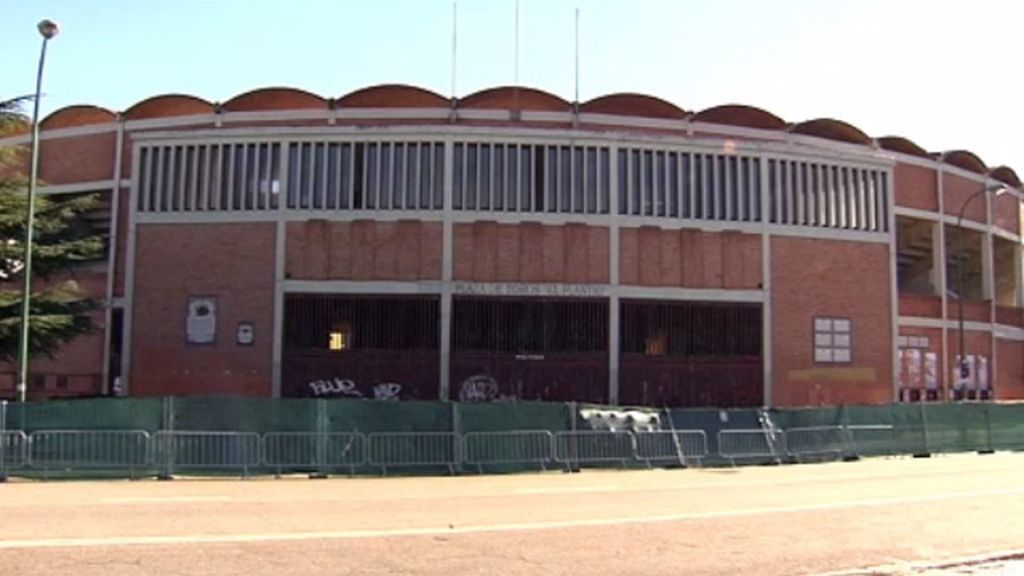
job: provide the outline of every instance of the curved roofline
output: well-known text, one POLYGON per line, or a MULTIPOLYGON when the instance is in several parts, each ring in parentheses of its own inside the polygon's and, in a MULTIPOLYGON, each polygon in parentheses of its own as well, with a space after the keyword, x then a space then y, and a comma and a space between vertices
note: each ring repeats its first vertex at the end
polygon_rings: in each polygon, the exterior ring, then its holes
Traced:
POLYGON ((960 149, 962 150, 951 150, 943 152, 939 158, 943 162, 963 169, 972 172, 984 175, 990 171, 982 159, 972 152, 960 149))
POLYGON ((202 98, 190 94, 168 93, 151 97, 137 102, 121 113, 122 117, 129 120, 136 119, 165 117, 207 113, 215 112, 215 104, 202 98), (170 104, 175 102, 179 104, 187 103, 187 106, 180 106, 168 113, 158 113, 162 103, 170 104))
POLYGON ((685 119, 690 113, 685 110, 666 100, 648 94, 620 92, 600 96, 587 101, 580 105, 580 112, 592 113, 613 114, 617 115, 680 120, 685 119))
MULTIPOLYGON (((123 119, 160 118, 225 111, 237 112, 327 109, 346 106, 369 108, 417 107, 500 108, 536 111, 571 112, 574 104, 553 93, 526 86, 499 86, 476 91, 454 101, 432 90, 407 84, 389 83, 360 88, 333 100, 303 89, 284 86, 269 86, 243 92, 220 104, 193 95, 172 93, 153 96, 134 103, 120 115, 104 107, 83 104, 67 106, 54 111, 41 120, 40 127, 45 130, 108 124, 123 119), (379 102, 374 102, 371 96, 388 95, 379 102)), ((598 96, 579 105, 581 111, 635 117, 687 119, 691 122, 770 130, 782 130, 828 140, 862 145, 946 163, 977 174, 990 175, 1014 186, 1021 186, 1018 175, 1008 165, 989 169, 981 158, 968 150, 953 150, 942 153, 930 153, 908 138, 892 135, 872 139, 858 127, 834 118, 818 118, 791 125, 765 109, 741 104, 723 104, 695 112, 689 112, 664 99, 647 94, 623 92, 598 96)))
POLYGON ((767 130, 785 130, 789 127, 788 123, 774 114, 758 107, 740 104, 723 104, 702 110, 692 115, 690 119, 693 122, 701 122, 767 130))
POLYGON ((314 108, 321 106, 326 110, 328 106, 328 100, 322 96, 309 91, 297 88, 281 86, 274 86, 260 88, 241 93, 222 103, 220 108, 229 112, 241 102, 262 96, 272 98, 288 94, 296 95, 301 99, 316 101, 317 106, 282 107, 270 106, 264 107, 256 106, 233 110, 235 111, 254 111, 288 109, 299 109, 314 108))
POLYGON ((52 129, 65 128, 114 122, 117 118, 117 114, 109 109, 93 105, 71 105, 56 110, 45 117, 40 123, 40 129, 52 129))
POLYGON ((458 99, 457 108, 487 108, 486 103, 506 97, 511 102, 519 95, 519 109, 533 110, 571 111, 573 105, 568 101, 554 94, 539 89, 522 86, 499 86, 478 91, 458 99), (530 100, 547 102, 552 105, 546 107, 538 106, 530 106, 530 100))
POLYGON ((342 107, 388 108, 393 107, 450 107, 450 100, 442 95, 428 89, 408 84, 392 83, 394 84, 379 84, 358 89, 347 93, 335 100, 336 106, 342 107), (433 100, 435 105, 427 106, 419 104, 406 102, 391 104, 383 104, 379 103, 371 104, 362 102, 363 98, 373 94, 390 93, 403 96, 410 96, 409 100, 433 100))
POLYGON ((1021 180, 1013 169, 1008 166, 1002 165, 992 169, 989 173, 989 176, 1013 187, 1020 189, 1022 185, 1021 180))
POLYGON ((904 137, 891 135, 877 138, 876 140, 880 148, 886 150, 926 158, 932 157, 927 151, 914 142, 904 137))
POLYGON ((867 134, 857 127, 844 121, 832 118, 817 118, 792 125, 790 131, 795 133, 855 144, 871 146, 874 142, 867 134))

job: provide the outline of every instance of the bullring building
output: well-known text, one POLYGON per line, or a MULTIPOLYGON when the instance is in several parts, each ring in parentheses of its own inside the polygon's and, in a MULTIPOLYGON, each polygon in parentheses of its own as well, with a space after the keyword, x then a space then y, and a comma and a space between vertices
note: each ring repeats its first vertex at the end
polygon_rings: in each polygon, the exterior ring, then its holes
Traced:
MULTIPOLYGON (((764 110, 733 104, 691 112, 651 96, 617 93, 578 104, 526 87, 493 88, 453 100, 410 86, 385 84, 331 99, 294 89, 258 89, 217 104, 182 94, 154 96, 118 113, 90 105, 58 109, 41 123, 41 194, 97 194, 102 205, 86 221, 108 243, 107 259, 73 271, 78 283, 105 303, 94 333, 31 363, 30 397, 198 394, 396 399, 541 400, 660 406, 783 406, 1024 398, 1024 315, 1022 311, 1022 185, 1012 168, 988 166, 970 151, 927 152, 905 137, 871 137, 839 119, 787 122, 764 110)), ((0 396, 14 396, 15 369, 0 365, 0 396)), ((0 145, 28 145, 27 133, 0 139, 0 145)))

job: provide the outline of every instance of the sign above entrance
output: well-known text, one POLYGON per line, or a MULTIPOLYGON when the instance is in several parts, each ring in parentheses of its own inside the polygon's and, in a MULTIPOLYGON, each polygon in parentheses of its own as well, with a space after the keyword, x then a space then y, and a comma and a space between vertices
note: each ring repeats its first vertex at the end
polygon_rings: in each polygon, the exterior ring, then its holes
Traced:
POLYGON ((460 295, 505 296, 540 296, 544 297, 557 296, 588 297, 601 297, 610 295, 609 288, 605 285, 563 284, 555 283, 494 283, 454 282, 454 293, 460 295))

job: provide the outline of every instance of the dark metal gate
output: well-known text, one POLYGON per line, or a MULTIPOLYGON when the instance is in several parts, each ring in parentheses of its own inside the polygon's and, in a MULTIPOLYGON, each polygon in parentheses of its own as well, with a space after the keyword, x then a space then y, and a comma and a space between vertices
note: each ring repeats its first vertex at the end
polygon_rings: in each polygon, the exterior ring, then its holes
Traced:
POLYGON ((465 401, 526 400, 606 402, 608 383, 608 302, 604 300, 578 299, 566 300, 534 298, 480 298, 456 297, 453 302, 452 358, 451 365, 452 398, 465 401))
POLYGON ((391 399, 415 399, 434 400, 438 398, 439 366, 439 297, 397 296, 286 295, 282 376, 282 395, 288 397, 323 397, 334 396, 391 399))
POLYGON ((621 301, 620 403, 627 404, 663 406, 712 406, 727 407, 758 406, 763 403, 762 314, 760 304, 687 302, 621 301))

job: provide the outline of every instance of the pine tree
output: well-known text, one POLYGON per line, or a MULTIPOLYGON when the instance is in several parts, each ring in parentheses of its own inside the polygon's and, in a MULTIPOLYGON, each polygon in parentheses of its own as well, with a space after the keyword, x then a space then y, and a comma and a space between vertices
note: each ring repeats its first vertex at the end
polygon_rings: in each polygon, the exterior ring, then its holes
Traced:
MULTIPOLYGON (((103 243, 101 238, 92 234, 80 217, 97 206, 96 196, 80 196, 63 199, 41 197, 37 195, 35 207, 32 278, 33 286, 30 309, 30 355, 52 355, 63 344, 94 329, 92 314, 99 306, 99 302, 82 291, 71 273, 75 267, 103 256, 103 243)), ((23 170, 27 154, 24 149, 10 147, 0 150, 0 361, 10 361, 17 357, 21 325, 21 307, 26 208, 27 204, 27 179, 23 170)), ((26 98, 0 101, 0 135, 24 132, 27 122, 20 109, 26 98)))

